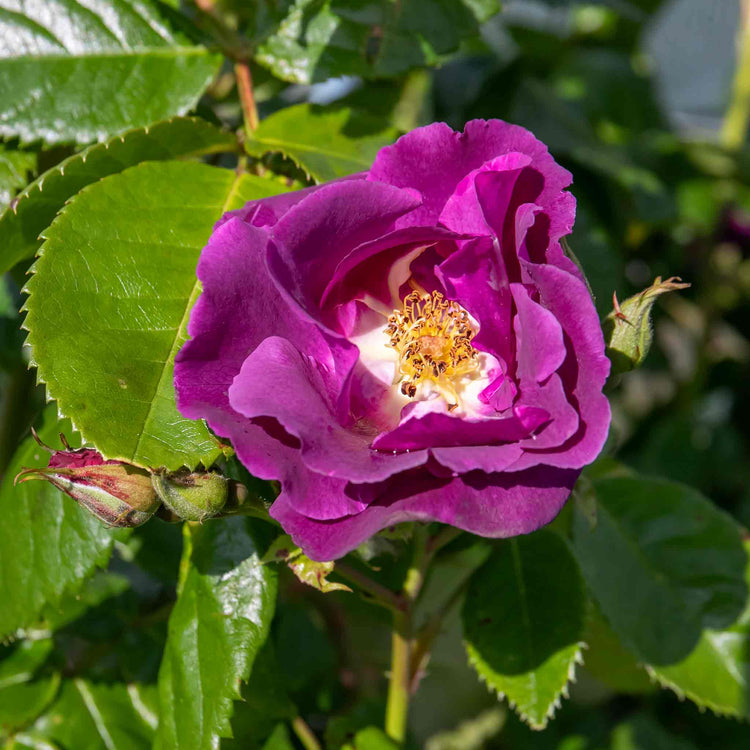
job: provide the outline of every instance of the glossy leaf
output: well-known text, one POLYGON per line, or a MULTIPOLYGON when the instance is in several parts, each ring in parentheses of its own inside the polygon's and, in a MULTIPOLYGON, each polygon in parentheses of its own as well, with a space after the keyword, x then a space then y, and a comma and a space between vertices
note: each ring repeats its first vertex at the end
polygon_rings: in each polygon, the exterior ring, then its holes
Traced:
POLYGON ((0 144, 0 210, 4 210, 19 189, 23 188, 28 183, 28 174, 36 168, 36 154, 26 151, 8 148, 5 144, 0 144))
POLYGON ((534 728, 542 729, 559 705, 561 696, 567 694, 567 684, 573 677, 576 663, 581 661, 580 651, 584 619, 584 597, 583 586, 575 561, 561 538, 549 531, 540 532, 501 542, 486 563, 472 575, 463 608, 464 637, 469 660, 487 686, 509 701, 521 718, 534 728))
POLYGON ((66 748, 104 748, 108 750, 123 748, 130 750, 148 750, 151 746, 158 717, 155 687, 118 683, 111 684, 97 683, 78 678, 64 682, 59 697, 47 712, 33 725, 33 736, 43 737, 66 748))
POLYGON ((358 75, 366 77, 396 76, 414 67, 437 64, 443 55, 456 49, 463 38, 476 35, 479 21, 484 21, 499 10, 499 3, 494 0, 412 0, 407 3, 394 3, 387 0, 370 0, 360 3, 307 0, 297 0, 283 13, 275 14, 276 27, 259 46, 255 59, 282 79, 299 83, 308 83, 342 75, 358 75))
MULTIPOLYGON (((681 697, 687 697, 702 708, 706 707, 719 714, 727 714, 739 717, 750 718, 750 687, 748 680, 750 673, 750 599, 742 614, 732 626, 724 630, 705 630, 694 650, 682 661, 673 665, 648 667, 648 671, 661 685, 672 689, 681 697)), ((750 563, 746 572, 746 579, 750 587, 750 563)), ((750 554, 750 543, 745 543, 745 548, 750 554)))
MULTIPOLYGON (((176 118, 129 131, 102 144, 97 144, 71 156, 42 174, 19 194, 12 207, 8 207, 0 216, 0 234, 2 241, 0 248, 0 272, 8 271, 18 262, 33 257, 40 245, 39 235, 50 225, 56 214, 68 200, 86 186, 104 177, 121 171, 140 162, 192 157, 230 150, 236 147, 236 136, 197 118, 176 118)), ((2 167, 2 152, 0 152, 0 170, 2 167)))
POLYGON ((384 125, 378 120, 355 114, 349 108, 324 109, 304 104, 282 109, 261 122, 257 130, 248 136, 245 147, 249 154, 258 157, 270 152, 279 152, 293 161, 315 181, 322 182, 369 169, 379 149, 395 140, 398 131, 384 125))
MULTIPOLYGON (((79 589, 98 566, 103 566, 109 559, 113 542, 113 533, 70 499, 50 485, 42 482, 26 483, 13 487, 13 479, 22 467, 45 466, 50 456, 29 436, 21 445, 9 465, 0 492, 0 603, 0 638, 10 635, 18 629, 33 623, 46 605, 58 602, 65 593, 79 589)), ((74 443, 70 423, 66 420, 58 422, 55 405, 50 405, 45 412, 43 423, 38 431, 41 439, 50 444, 56 444, 58 432, 63 431, 74 443)))
POLYGON ((639 660, 654 664, 671 664, 684 658, 696 645, 703 627, 727 627, 737 618, 745 603, 748 588, 743 578, 746 560, 736 523, 694 489, 670 481, 632 477, 594 480, 593 486, 598 501, 597 524, 594 530, 577 509, 574 521, 574 548, 586 580, 614 631, 639 660))
POLYGON ((220 455, 219 447, 202 422, 183 419, 176 410, 173 383, 173 358, 185 340, 188 314, 200 291, 195 272, 198 257, 217 219, 227 210, 284 190, 277 182, 201 164, 182 162, 145 163, 93 184, 73 199, 50 227, 26 290, 28 339, 39 376, 62 411, 103 455, 146 466, 176 469, 183 465, 209 464, 220 455))
POLYGON ((266 640, 275 606, 276 581, 273 569, 261 563, 253 536, 251 522, 242 518, 229 518, 199 526, 185 526, 186 541, 181 582, 178 599, 170 617, 167 643, 159 676, 159 688, 162 710, 156 746, 164 750, 215 748, 219 738, 231 736, 232 701, 241 698, 240 685, 251 676, 254 659, 266 640))
POLYGON ((103 139, 121 130, 146 124, 191 110, 218 69, 221 58, 194 44, 184 34, 173 30, 157 4, 146 0, 99 0, 94 4, 83 4, 74 0, 56 0, 50 8, 48 3, 18 3, 13 0, 0 0, 0 135, 4 137, 18 136, 24 143, 43 139, 47 143, 70 142, 86 143, 103 139))

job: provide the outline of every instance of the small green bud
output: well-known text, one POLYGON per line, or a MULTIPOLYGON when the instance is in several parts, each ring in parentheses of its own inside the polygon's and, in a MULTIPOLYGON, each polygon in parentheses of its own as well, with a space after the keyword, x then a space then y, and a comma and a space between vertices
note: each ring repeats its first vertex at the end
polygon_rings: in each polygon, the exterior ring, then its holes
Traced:
POLYGON ((607 316, 602 324, 606 345, 606 353, 612 363, 611 377, 628 371, 640 366, 648 355, 653 339, 653 332, 651 320, 651 310, 657 298, 668 292, 686 288, 691 286, 675 276, 664 281, 658 276, 651 286, 621 303, 618 302, 616 292, 613 296, 613 309, 607 316))
POLYGON ((224 506, 228 497, 228 480, 219 474, 198 472, 186 473, 177 473, 155 472, 151 478, 154 489, 166 507, 182 519, 190 521, 201 521, 216 515, 224 506))

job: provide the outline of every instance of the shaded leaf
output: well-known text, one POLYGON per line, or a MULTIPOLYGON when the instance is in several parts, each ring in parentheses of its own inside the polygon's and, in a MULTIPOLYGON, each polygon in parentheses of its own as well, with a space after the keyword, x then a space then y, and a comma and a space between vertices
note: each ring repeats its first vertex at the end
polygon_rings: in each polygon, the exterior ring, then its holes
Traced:
POLYGON ((106 456, 146 466, 176 469, 183 465, 211 464, 222 452, 202 422, 183 419, 176 410, 173 381, 174 356, 187 337, 186 328, 190 310, 200 291, 195 271, 200 252, 222 212, 284 190, 278 183, 228 170, 187 162, 144 163, 91 185, 73 199, 48 230, 26 291, 28 340, 39 378, 86 439, 106 456))
POLYGON ((28 174, 36 168, 36 154, 29 152, 10 148, 4 144, 0 144, 0 210, 4 210, 19 189, 23 188, 28 183, 28 174))
POLYGON ((51 638, 35 641, 21 641, 0 663, 0 733, 19 729, 37 717, 55 697, 59 686, 59 675, 55 674, 35 679, 35 674, 45 662, 54 647, 51 638))
MULTIPOLYGON (((724 630, 705 630, 694 650, 682 661, 673 665, 647 667, 649 672, 662 686, 670 688, 681 697, 687 697, 702 708, 709 708, 717 714, 750 718, 750 600, 744 611, 732 626, 724 630)), ((746 571, 746 579, 750 587, 750 563, 746 571)), ((750 543, 745 543, 745 548, 750 554, 750 543)))
POLYGON ((279 733, 277 724, 281 721, 294 719, 298 712, 296 707, 289 697, 283 678, 283 674, 278 664, 271 639, 264 643, 255 660, 247 683, 242 685, 241 700, 236 703, 231 721, 233 739, 221 742, 222 748, 237 748, 243 750, 251 750, 262 747, 268 747, 268 743, 281 742, 281 738, 273 739, 279 733))
POLYGON ((258 157, 270 152, 279 152, 293 161, 318 183, 369 169, 379 149, 396 139, 397 131, 375 119, 356 114, 348 108, 325 109, 303 104, 280 110, 262 121, 256 131, 250 134, 244 145, 250 155, 258 157))
POLYGON ((25 143, 41 139, 49 143, 70 142, 86 143, 104 138, 126 128, 143 125, 190 110, 218 70, 221 58, 203 47, 194 45, 183 33, 173 30, 157 4, 146 0, 103 0, 85 5, 74 0, 55 0, 54 9, 43 3, 18 3, 13 0, 0 0, 0 136, 18 137, 25 143))
POLYGON ((365 77, 395 76, 415 67, 437 64, 443 55, 456 49, 463 38, 476 35, 479 21, 484 21, 499 10, 499 3, 494 0, 412 0, 407 3, 395 3, 388 0, 370 0, 363 2, 348 0, 297 0, 292 4, 280 4, 280 12, 274 14, 275 26, 258 48, 255 59, 283 80, 300 83, 308 83, 342 75, 357 75, 365 77))
POLYGON ((744 606, 748 588, 743 579, 746 559, 736 524, 694 489, 669 481, 636 477, 619 477, 593 480, 598 503, 597 524, 593 530, 577 508, 574 519, 574 549, 587 582, 612 628, 639 660, 654 664, 669 664, 681 660, 694 648, 704 627, 725 627, 735 620, 744 606))
MULTIPOLYGON (((50 456, 29 436, 21 445, 11 461, 0 490, 0 593, 0 638, 34 622, 47 604, 55 604, 66 593, 79 589, 98 566, 105 565, 111 553, 114 532, 105 527, 72 500, 47 483, 37 482, 13 486, 13 479, 22 467, 45 466, 50 456)), ((38 432, 42 440, 52 444, 61 430, 70 437, 74 446, 79 444, 72 439, 70 424, 66 419, 58 422, 55 405, 50 405, 45 412, 43 422, 38 432)))
POLYGON ((37 720, 33 727, 33 736, 46 738, 66 748, 84 748, 114 750, 121 748, 137 750, 150 748, 157 720, 155 696, 155 687, 121 683, 99 684, 78 678, 64 682, 59 697, 47 712, 37 720))
POLYGON ((352 742, 344 746, 344 750, 398 750, 400 744, 388 737, 383 730, 377 727, 368 727, 357 732, 352 742))
MULTIPOLYGON (((56 214, 68 200, 86 186, 104 177, 121 171, 140 162, 190 157, 230 150, 236 147, 236 136, 197 118, 175 118, 142 128, 131 130, 101 144, 97 144, 71 156, 42 174, 19 194, 15 202, 0 215, 0 235, 4 239, 0 248, 0 272, 8 271, 17 263, 33 256, 40 246, 39 235, 50 225, 56 214)), ((0 171, 2 167, 2 152, 0 152, 0 171)))
POLYGON ((560 703, 560 697, 567 694, 567 684, 573 676, 576 663, 581 661, 580 651, 584 617, 584 597, 583 586, 575 561, 561 538, 549 531, 540 531, 533 534, 501 542, 486 563, 472 575, 463 608, 464 637, 469 660, 483 681, 501 696, 505 696, 521 718, 534 728, 543 728, 560 703))
POLYGON ((182 578, 177 602, 170 617, 167 642, 159 675, 159 691, 162 709, 156 747, 166 750, 216 748, 219 738, 231 736, 230 720, 233 700, 239 699, 241 682, 248 679, 256 656, 266 639, 275 607, 276 581, 272 567, 261 564, 249 519, 229 518, 199 526, 185 526, 185 548, 182 578))

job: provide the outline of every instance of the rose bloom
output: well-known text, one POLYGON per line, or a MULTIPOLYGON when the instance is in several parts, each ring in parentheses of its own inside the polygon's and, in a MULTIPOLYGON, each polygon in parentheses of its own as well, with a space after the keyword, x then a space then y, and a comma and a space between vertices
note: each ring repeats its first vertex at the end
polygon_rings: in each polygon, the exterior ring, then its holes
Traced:
POLYGON ((221 218, 201 256, 197 273, 204 289, 190 316, 189 340, 177 355, 175 375, 178 407, 187 418, 204 418, 217 435, 230 438, 240 460, 255 477, 280 480, 282 491, 269 511, 310 557, 320 560, 337 559, 382 528, 408 520, 443 522, 483 536, 504 537, 528 533, 551 521, 563 506, 581 470, 599 454, 609 429, 610 409, 602 390, 609 371, 599 320, 582 274, 562 250, 560 239, 571 231, 576 213, 569 172, 557 165, 544 145, 523 128, 495 120, 475 120, 461 134, 440 123, 417 129, 380 151, 368 172, 300 191, 251 202, 221 218))

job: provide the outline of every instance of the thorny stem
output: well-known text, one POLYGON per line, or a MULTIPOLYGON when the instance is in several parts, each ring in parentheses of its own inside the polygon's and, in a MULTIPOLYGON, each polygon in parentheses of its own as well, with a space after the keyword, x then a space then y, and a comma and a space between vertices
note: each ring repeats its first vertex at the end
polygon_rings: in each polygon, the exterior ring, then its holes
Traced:
POLYGON ((302 745, 307 750, 321 750, 321 746, 317 738, 309 726, 299 714, 291 722, 292 729, 302 745))
POLYGON ((738 43, 739 48, 737 65, 734 78, 731 98, 725 116, 720 136, 722 144, 729 150, 737 150, 743 145, 747 133, 748 123, 750 116, 750 4, 749 0, 743 0, 741 7, 741 18, 738 43))
POLYGON ((254 98, 253 89, 252 78, 248 63, 244 61, 239 61, 235 63, 234 68, 245 127, 248 133, 257 129, 259 123, 257 109, 254 98))

